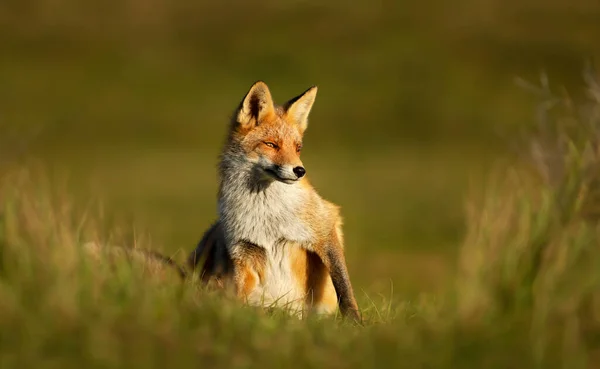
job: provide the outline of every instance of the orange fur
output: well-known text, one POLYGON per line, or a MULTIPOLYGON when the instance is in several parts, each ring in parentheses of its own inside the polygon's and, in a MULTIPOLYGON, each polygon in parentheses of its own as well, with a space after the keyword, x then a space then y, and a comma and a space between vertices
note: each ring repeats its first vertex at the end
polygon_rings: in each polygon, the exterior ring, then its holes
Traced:
POLYGON ((326 268, 318 255, 313 252, 298 247, 290 257, 291 267, 299 287, 304 290, 306 301, 306 305, 311 306, 315 309, 325 312, 334 312, 337 306, 337 300, 336 293, 326 268))

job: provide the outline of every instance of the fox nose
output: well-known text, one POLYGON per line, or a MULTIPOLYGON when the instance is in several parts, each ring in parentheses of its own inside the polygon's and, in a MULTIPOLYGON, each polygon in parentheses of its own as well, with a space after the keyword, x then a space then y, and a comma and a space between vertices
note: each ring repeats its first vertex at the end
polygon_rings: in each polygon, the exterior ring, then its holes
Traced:
POLYGON ((304 167, 300 166, 298 166, 293 168, 293 172, 297 175, 298 178, 300 178, 304 176, 306 172, 304 167))

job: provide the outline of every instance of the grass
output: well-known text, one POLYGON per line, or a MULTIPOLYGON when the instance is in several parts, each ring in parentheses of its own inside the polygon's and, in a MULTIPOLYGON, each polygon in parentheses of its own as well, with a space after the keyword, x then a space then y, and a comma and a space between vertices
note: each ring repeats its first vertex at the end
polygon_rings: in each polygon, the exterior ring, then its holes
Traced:
POLYGON ((600 9, 596 0, 488 0, 377 2, 262 1, 240 2, 140 0, 7 0, 0 3, 0 241, 2 245, 0 301, 0 367, 177 366, 486 367, 597 367, 598 361, 595 232, 596 185, 582 163, 590 158, 595 100, 586 94, 580 72, 585 60, 599 56, 600 9), (215 215, 215 165, 228 114, 255 79, 267 80, 278 103, 316 83, 320 89, 304 144, 303 160, 320 194, 342 206, 350 273, 369 324, 359 329, 334 320, 299 322, 277 313, 252 310, 188 282, 182 284, 172 270, 120 259, 112 252, 89 255, 89 242, 146 248, 183 260, 215 215), (535 103, 539 131, 526 133, 525 151, 505 161, 504 144, 515 140, 521 127, 530 127, 535 103), (512 75, 533 79, 541 68, 547 71, 553 87, 525 85, 534 95, 514 88, 512 75))
POLYGON ((269 0, 246 2, 103 0, 8 0, 0 3, 0 150, 0 162, 15 156, 38 158, 52 178, 68 174, 70 199, 79 205, 100 200, 118 226, 133 229, 169 254, 187 253, 215 214, 215 163, 228 115, 254 79, 265 79, 278 103, 316 83, 320 88, 305 141, 304 160, 312 180, 323 196, 341 205, 346 223, 348 258, 358 289, 373 295, 388 294, 392 283, 397 297, 410 298, 447 288, 456 270, 457 250, 465 234, 462 206, 468 182, 480 185, 484 171, 503 145, 495 133, 500 129, 508 138, 530 119, 531 97, 513 88, 512 75, 533 76, 541 67, 572 91, 579 91, 581 63, 598 54, 598 4, 589 0, 565 1, 463 0, 450 6, 444 1, 383 3, 330 1, 326 4, 313 0, 285 3, 269 0))
POLYGON ((0 186, 0 364, 1 368, 138 367, 188 367, 195 364, 210 367, 404 367, 443 368, 472 367, 483 368, 532 367, 590 368, 600 366, 600 248, 600 219, 598 211, 600 195, 600 87, 589 78, 589 99, 579 103, 553 96, 545 84, 539 90, 543 99, 538 129, 528 135, 525 148, 512 160, 499 166, 483 193, 474 193, 467 207, 467 236, 460 250, 457 279, 443 291, 427 294, 413 301, 395 297, 391 291, 386 296, 358 295, 367 322, 363 328, 331 318, 300 321, 276 310, 270 312, 243 306, 227 296, 199 287, 193 280, 180 281, 174 273, 162 272, 143 263, 100 255, 90 255, 83 246, 90 241, 161 250, 146 237, 107 218, 106 210, 71 202, 67 188, 34 169, 19 166, 3 171, 0 186))

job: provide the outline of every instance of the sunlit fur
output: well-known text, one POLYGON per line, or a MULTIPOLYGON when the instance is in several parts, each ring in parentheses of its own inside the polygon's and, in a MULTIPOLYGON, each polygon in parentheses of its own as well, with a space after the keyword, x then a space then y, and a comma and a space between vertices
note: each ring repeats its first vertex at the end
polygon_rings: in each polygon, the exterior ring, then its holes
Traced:
POLYGON ((303 135, 308 123, 307 119, 316 95, 315 86, 281 107, 274 104, 266 84, 259 82, 253 85, 234 115, 221 157, 219 169, 220 183, 218 206, 219 219, 207 233, 189 259, 190 265, 195 266, 199 259, 206 259, 202 271, 205 280, 212 276, 233 282, 239 297, 255 305, 282 305, 293 310, 332 313, 337 309, 339 299, 342 312, 358 317, 357 308, 344 261, 341 222, 338 207, 320 197, 304 176, 294 173, 294 168, 304 167, 300 157, 303 135), (230 259, 221 261, 218 256, 230 259))

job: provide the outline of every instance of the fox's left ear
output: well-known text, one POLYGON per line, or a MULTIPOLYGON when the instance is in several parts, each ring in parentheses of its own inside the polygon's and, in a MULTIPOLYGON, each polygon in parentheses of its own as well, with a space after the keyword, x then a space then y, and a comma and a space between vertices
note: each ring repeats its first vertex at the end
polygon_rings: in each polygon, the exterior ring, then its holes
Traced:
POLYGON ((286 112, 286 116, 292 121, 299 125, 300 130, 303 132, 307 128, 308 122, 308 117, 316 97, 317 91, 317 86, 313 86, 300 95, 294 98, 287 102, 284 106, 286 112))

